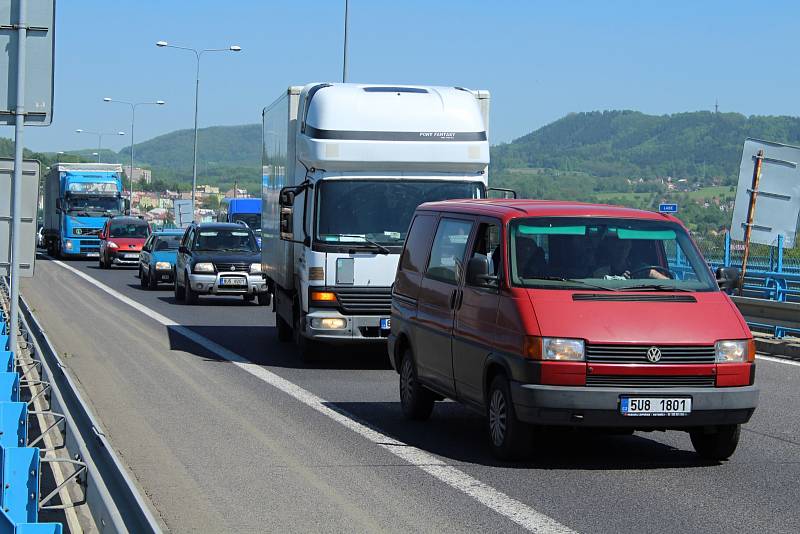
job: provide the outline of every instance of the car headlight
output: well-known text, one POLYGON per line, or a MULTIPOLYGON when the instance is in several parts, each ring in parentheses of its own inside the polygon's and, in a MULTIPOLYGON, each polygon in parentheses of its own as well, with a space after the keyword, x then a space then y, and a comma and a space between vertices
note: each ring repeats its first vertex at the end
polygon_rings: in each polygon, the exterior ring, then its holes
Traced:
POLYGON ((65 243, 65 247, 67 250, 71 250, 73 248, 73 244, 71 240, 66 240, 65 243))
POLYGON ((117 249, 118 247, 118 245, 114 242, 109 242, 111 241, 107 242, 107 247, 113 249, 117 249))
POLYGON ((524 353, 527 357, 538 360, 559 361, 583 361, 585 357, 585 348, 584 341, 580 339, 540 337, 528 336, 525 341, 524 353))
POLYGON ((716 342, 715 347, 715 359, 717 363, 733 363, 750 362, 754 361, 755 355, 755 342, 752 340, 724 340, 716 342))
POLYGON ((212 263, 197 263, 194 267, 194 273, 214 273, 214 267, 212 263))
POLYGON ((171 270, 172 266, 169 262, 156 262, 155 266, 156 270, 171 270))
POLYGON ((250 270, 249 268, 250 273, 258 274, 262 273, 262 267, 260 263, 252 263, 250 266, 250 270))

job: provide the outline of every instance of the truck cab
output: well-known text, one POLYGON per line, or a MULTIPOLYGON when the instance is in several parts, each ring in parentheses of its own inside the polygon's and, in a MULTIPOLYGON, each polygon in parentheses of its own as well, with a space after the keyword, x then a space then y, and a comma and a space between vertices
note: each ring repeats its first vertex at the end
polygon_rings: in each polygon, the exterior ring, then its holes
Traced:
POLYGON ((221 210, 219 218, 219 222, 226 222, 243 224, 252 230, 260 248, 261 244, 261 225, 262 199, 258 198, 229 198, 224 201, 225 205, 221 210))
POLYGON ((314 84, 293 88, 264 111, 264 137, 262 241, 262 268, 273 293, 279 339, 296 341, 304 357, 312 356, 321 343, 385 343, 390 329, 391 289, 397 264, 413 212, 420 203, 454 198, 473 199, 486 197, 489 150, 487 135, 489 92, 450 87, 388 86, 357 84, 314 84))

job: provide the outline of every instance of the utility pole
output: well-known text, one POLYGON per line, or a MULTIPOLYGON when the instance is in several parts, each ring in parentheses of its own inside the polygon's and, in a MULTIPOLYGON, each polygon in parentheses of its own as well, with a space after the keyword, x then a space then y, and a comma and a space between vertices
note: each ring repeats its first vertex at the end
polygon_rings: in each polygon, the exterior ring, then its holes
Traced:
POLYGON ((349 18, 349 0, 345 0, 344 34, 343 62, 343 67, 342 82, 345 83, 347 82, 348 67, 348 40, 349 18))

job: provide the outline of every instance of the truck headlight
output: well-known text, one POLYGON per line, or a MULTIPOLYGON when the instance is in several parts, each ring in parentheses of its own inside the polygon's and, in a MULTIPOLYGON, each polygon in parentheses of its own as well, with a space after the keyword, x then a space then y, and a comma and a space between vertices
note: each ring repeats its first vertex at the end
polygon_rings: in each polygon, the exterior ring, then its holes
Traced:
POLYGON ((214 273, 214 267, 212 263, 196 263, 193 269, 195 273, 214 273))
POLYGON ((584 341, 579 339, 555 338, 544 337, 542 340, 542 351, 541 355, 543 360, 568 361, 584 361, 584 341))
POLYGON ((171 270, 172 266, 169 262, 156 262, 155 266, 156 270, 171 270))
POLYGON ((65 249, 68 250, 72 250, 73 246, 73 244, 71 240, 67 239, 66 241, 65 239, 65 249))
POLYGON ((254 274, 258 274, 262 273, 262 267, 260 263, 252 263, 250 266, 249 272, 254 274))
POLYGON ((715 359, 717 363, 735 363, 750 362, 754 361, 755 355, 755 341, 751 339, 749 340, 724 340, 716 342, 715 347, 715 359))
POLYGON ((347 320, 343 318, 331 317, 325 317, 321 318, 311 318, 311 324, 313 328, 326 329, 332 330, 337 329, 342 329, 346 328, 347 324, 347 320))

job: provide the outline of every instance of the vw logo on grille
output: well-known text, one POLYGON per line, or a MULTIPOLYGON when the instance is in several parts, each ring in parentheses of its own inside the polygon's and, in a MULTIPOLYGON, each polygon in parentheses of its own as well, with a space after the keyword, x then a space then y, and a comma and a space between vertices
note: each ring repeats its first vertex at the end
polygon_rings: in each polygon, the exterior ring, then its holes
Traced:
POLYGON ((234 265, 231 266, 231 271, 236 271, 236 266, 234 265))
POLYGON ((658 347, 653 346, 648 349, 646 356, 649 362, 655 363, 661 360, 662 354, 658 347))

